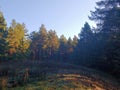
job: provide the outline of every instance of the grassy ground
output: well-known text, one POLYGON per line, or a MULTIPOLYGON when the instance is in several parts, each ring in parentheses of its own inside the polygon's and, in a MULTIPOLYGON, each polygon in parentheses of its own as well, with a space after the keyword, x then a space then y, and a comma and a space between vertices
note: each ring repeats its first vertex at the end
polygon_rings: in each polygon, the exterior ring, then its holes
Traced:
POLYGON ((51 75, 46 78, 46 80, 39 81, 37 80, 26 84, 26 85, 14 87, 15 88, 7 88, 5 87, 2 89, 7 90, 94 90, 97 88, 94 86, 91 85, 93 84, 88 83, 84 80, 80 80, 80 78, 83 78, 79 76, 81 75, 72 74, 68 74, 64 75, 64 74, 62 75, 51 75))
POLYGON ((86 68, 69 64, 64 63, 45 62, 47 61, 42 62, 38 61, 24 60, 20 60, 22 61, 14 61, 4 62, 0 63, 0 90, 120 90, 120 84, 112 77, 104 73, 86 68), (7 87, 8 83, 11 80, 13 80, 17 82, 21 82, 18 84, 18 83, 13 87, 9 88, 7 87))

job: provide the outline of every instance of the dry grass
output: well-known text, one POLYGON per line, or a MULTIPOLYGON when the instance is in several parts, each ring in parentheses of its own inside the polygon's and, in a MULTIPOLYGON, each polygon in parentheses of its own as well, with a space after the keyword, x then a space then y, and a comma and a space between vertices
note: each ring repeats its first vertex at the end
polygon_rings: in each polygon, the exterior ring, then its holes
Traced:
POLYGON ((13 88, 15 89, 13 90, 105 90, 120 90, 120 84, 112 77, 108 75, 95 70, 93 70, 86 68, 65 63, 60 63, 48 62, 44 61, 44 62, 39 61, 25 60, 21 60, 17 61, 12 61, 4 62, 0 63, 0 78, 5 77, 5 76, 9 78, 0 79, 1 83, 0 82, 1 87, 5 87, 8 79, 9 80, 12 76, 15 80, 16 79, 16 75, 21 74, 19 73, 25 74, 23 81, 28 82, 25 80, 29 80, 29 82, 23 86, 13 88), (41 76, 43 80, 41 80, 41 76))

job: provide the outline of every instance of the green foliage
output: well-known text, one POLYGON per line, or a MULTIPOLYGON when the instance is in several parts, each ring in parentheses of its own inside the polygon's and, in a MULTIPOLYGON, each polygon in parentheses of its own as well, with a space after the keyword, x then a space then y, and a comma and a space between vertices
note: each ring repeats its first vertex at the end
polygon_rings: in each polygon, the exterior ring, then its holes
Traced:
POLYGON ((5 49, 7 49, 7 45, 6 40, 5 40, 7 35, 6 26, 5 20, 3 15, 1 11, 0 14, 0 60, 6 59, 4 58, 7 56, 7 52, 6 54, 7 50, 5 49))
POLYGON ((87 22, 83 25, 85 26, 81 29, 80 35, 79 33, 79 38, 80 38, 76 47, 75 48, 75 55, 76 57, 75 58, 79 61, 75 61, 80 64, 81 62, 81 65, 86 65, 87 67, 88 63, 89 65, 92 59, 93 61, 93 57, 96 55, 93 55, 94 51, 93 47, 95 47, 94 44, 95 46, 93 38, 95 38, 91 28, 89 24, 87 22))
POLYGON ((119 8, 120 4, 120 1, 118 0, 102 0, 95 3, 97 4, 97 8, 95 8, 95 11, 91 11, 91 15, 90 19, 93 20, 97 22, 97 28, 99 28, 95 30, 99 31, 97 35, 99 35, 96 38, 98 43, 102 42, 101 44, 102 48, 98 49, 101 51, 102 50, 102 52, 100 52, 98 56, 101 57, 102 57, 101 60, 98 61, 103 63, 96 63, 97 67, 103 70, 104 71, 114 74, 116 74, 116 76, 119 76, 120 74, 119 70, 120 66, 120 54, 119 56, 120 50, 119 52, 120 48, 119 46, 120 40, 119 41, 120 35, 120 6, 119 8))
POLYGON ((0 10, 0 29, 2 30, 6 30, 6 22, 2 12, 0 10))
POLYGON ((96 21, 97 25, 100 31, 101 30, 105 32, 106 30, 106 32, 111 31, 115 31, 119 29, 120 28, 119 24, 120 24, 119 20, 120 22, 120 7, 119 9, 120 1, 118 0, 102 0, 100 1, 99 1, 95 4, 97 4, 97 8, 96 6, 95 11, 91 11, 91 16, 89 18, 92 20, 96 21))
POLYGON ((47 47, 47 44, 48 40, 47 36, 48 38, 47 31, 44 25, 42 24, 40 28, 39 32, 32 32, 30 36, 31 41, 30 50, 33 57, 33 59, 41 59, 46 57, 48 56, 44 54, 47 53, 47 49, 46 51, 47 47))

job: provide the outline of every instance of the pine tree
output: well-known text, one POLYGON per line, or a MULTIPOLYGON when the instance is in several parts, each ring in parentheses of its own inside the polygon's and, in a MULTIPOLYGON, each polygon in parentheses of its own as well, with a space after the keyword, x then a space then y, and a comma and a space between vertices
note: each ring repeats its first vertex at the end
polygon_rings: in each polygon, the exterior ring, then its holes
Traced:
POLYGON ((98 26, 100 31, 105 31, 103 32, 107 31, 106 32, 110 31, 114 31, 119 30, 120 26, 120 1, 118 0, 102 0, 96 3, 97 4, 97 8, 96 6, 95 11, 91 11, 91 16, 89 17, 92 21, 93 20, 97 22, 97 26, 98 26))
POLYGON ((63 35, 61 35, 59 39, 60 44, 59 49, 59 51, 60 59, 64 60, 62 59, 66 59, 67 49, 67 40, 65 36, 63 35))
POLYGON ((120 49, 119 45, 120 43, 120 0, 102 0, 96 3, 97 4, 97 8, 95 8, 95 11, 91 11, 91 16, 89 17, 92 21, 93 20, 97 22, 98 29, 99 31, 99 35, 102 37, 98 39, 100 40, 98 41, 102 41, 104 42, 100 45, 103 45, 104 51, 104 58, 100 60, 103 61, 104 61, 105 67, 107 68, 106 71, 108 71, 108 72, 113 74, 117 72, 118 75, 120 75, 120 72, 117 71, 120 69, 120 51, 119 53, 120 49))
POLYGON ((68 38, 67 47, 67 53, 69 54, 73 52, 73 42, 71 38, 71 37, 68 38))
POLYGON ((88 39, 91 39, 93 33, 89 24, 87 22, 83 25, 85 26, 82 28, 80 35, 79 33, 80 40, 81 40, 86 43, 90 40, 88 39))
POLYGON ((2 30, 6 30, 6 22, 2 12, 0 10, 0 29, 2 30))
POLYGON ((76 49, 76 54, 77 58, 75 59, 79 60, 78 59, 80 60, 76 62, 83 64, 85 64, 87 67, 88 62, 90 65, 91 59, 92 58, 90 58, 93 51, 92 50, 92 49, 94 42, 92 42, 93 37, 93 33, 89 24, 87 22, 83 25, 85 26, 82 28, 80 33, 79 34, 79 38, 78 43, 76 49))
POLYGON ((77 46, 78 42, 78 37, 74 35, 73 40, 73 44, 74 48, 77 46))
POLYGON ((47 47, 48 37, 47 33, 48 35, 48 33, 45 26, 42 24, 39 31, 38 42, 39 42, 38 47, 38 52, 39 56, 38 54, 39 58, 38 59, 42 58, 46 58, 47 57, 46 52, 47 54, 47 47))
POLYGON ((6 59, 5 58, 7 54, 7 47, 6 38, 7 34, 6 25, 6 21, 5 20, 2 12, 0 12, 0 60, 6 59))
POLYGON ((30 37, 29 37, 31 41, 30 46, 30 50, 33 61, 34 60, 38 59, 35 57, 39 56, 37 54, 38 50, 38 46, 39 42, 38 43, 39 38, 38 40, 39 36, 39 33, 34 31, 30 34, 30 37))
POLYGON ((53 53, 57 51, 58 51, 59 45, 59 40, 57 35, 55 31, 51 30, 49 31, 48 32, 48 40, 47 47, 50 57, 52 54, 53 53))

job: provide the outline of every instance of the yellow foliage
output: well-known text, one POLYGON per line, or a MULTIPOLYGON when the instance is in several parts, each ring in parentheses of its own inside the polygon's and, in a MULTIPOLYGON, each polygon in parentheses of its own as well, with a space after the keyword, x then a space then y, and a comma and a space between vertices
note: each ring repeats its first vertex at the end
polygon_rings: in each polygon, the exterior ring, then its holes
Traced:
POLYGON ((8 35, 6 41, 8 42, 9 50, 10 55, 11 54, 16 53, 19 49, 19 52, 25 52, 27 48, 28 50, 29 47, 29 42, 30 41, 26 40, 25 34, 26 32, 25 31, 25 27, 22 25, 18 23, 17 23, 14 21, 12 25, 8 30, 8 35))

